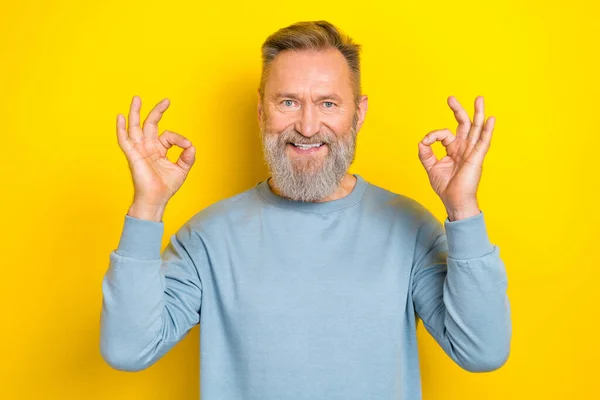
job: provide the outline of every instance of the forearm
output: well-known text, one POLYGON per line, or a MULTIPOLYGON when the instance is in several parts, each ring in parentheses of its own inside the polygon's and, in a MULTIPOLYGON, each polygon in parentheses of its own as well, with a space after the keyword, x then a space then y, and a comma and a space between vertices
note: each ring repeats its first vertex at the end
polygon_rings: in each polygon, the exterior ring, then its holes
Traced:
POLYGON ((445 230, 430 214, 429 221, 420 230, 417 247, 421 255, 416 262, 413 293, 416 310, 428 330, 449 356, 462 367, 470 371, 489 371, 500 367, 508 356, 511 333, 510 309, 506 291, 507 281, 504 265, 499 256, 499 248, 491 244, 488 237, 482 212, 474 216, 457 221, 445 221, 445 230))
POLYGON ((118 248, 110 254, 110 264, 102 282, 102 291, 103 299, 101 319, 101 352, 108 363, 119 369, 134 370, 143 369, 153 361, 155 350, 161 339, 164 287, 164 279, 159 272, 162 262, 160 255, 163 228, 162 224, 126 218, 118 248))
POLYGON ((444 325, 447 339, 452 342, 452 350, 464 366, 471 370, 492 370, 503 364, 508 355, 511 336, 511 326, 509 302, 507 295, 507 278, 504 264, 499 255, 499 248, 490 243, 483 219, 483 214, 478 214, 455 222, 449 221, 445 223, 448 244, 447 275, 444 284, 443 300, 445 308, 444 325))
POLYGON ((117 369, 133 371, 141 370, 149 366, 163 354, 157 354, 165 343, 163 313, 163 286, 159 272, 161 260, 138 260, 126 259, 113 252, 110 256, 110 265, 102 283, 102 293, 103 297, 101 317, 101 329, 100 346, 102 354, 107 363, 117 369))
POLYGON ((509 355, 512 330, 510 315, 510 308, 507 292, 507 281, 503 263, 499 256, 499 249, 495 247, 493 252, 482 257, 465 260, 458 260, 448 257, 448 271, 444 286, 443 298, 445 313, 444 320, 444 340, 448 341, 448 351, 453 353, 453 358, 464 368, 471 371, 488 371, 496 369, 503 365, 509 355))

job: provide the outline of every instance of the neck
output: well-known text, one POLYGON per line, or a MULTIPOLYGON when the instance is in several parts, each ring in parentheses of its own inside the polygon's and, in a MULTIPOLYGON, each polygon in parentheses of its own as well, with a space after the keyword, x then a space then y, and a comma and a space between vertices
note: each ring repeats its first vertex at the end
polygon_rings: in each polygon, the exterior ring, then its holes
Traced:
MULTIPOLYGON (((340 199, 346 196, 352 192, 356 184, 356 177, 350 173, 346 173, 340 182, 340 184, 334 192, 329 196, 323 199, 315 202, 325 202, 340 199)), ((279 196, 283 197, 280 192, 277 188, 277 185, 273 178, 269 178, 267 182, 272 191, 279 196)))

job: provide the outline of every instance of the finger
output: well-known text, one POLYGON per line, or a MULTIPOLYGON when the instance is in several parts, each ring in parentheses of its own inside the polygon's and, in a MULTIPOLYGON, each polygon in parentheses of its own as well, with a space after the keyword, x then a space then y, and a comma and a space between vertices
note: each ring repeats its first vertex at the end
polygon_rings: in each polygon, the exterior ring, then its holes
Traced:
POLYGON ((448 99, 448 104, 453 111, 455 118, 458 122, 458 126, 456 132, 456 137, 462 139, 466 139, 468 135, 471 125, 470 117, 466 111, 454 96, 450 96, 448 99))
POLYGON ((142 139, 142 134, 140 126, 140 120, 141 100, 138 96, 134 96, 131 103, 129 112, 128 125, 128 134, 130 138, 134 143, 142 139))
POLYGON ((195 161, 195 148, 190 141, 183 136, 175 132, 170 131, 166 130, 158 137, 159 141, 168 149, 175 145, 180 147, 184 149, 175 163, 186 172, 190 170, 195 161))
POLYGON ((116 129, 117 133, 117 140, 120 147, 123 151, 127 152, 132 148, 132 144, 129 139, 126 127, 125 117, 122 114, 118 114, 117 117, 116 129))
POLYGON ((156 138, 158 135, 158 124, 163 114, 168 108, 170 103, 169 99, 165 98, 158 103, 150 112, 145 120, 143 124, 143 132, 145 137, 150 138, 156 138))
POLYGON ((423 144, 430 146, 437 141, 441 141, 442 145, 445 147, 447 147, 454 142, 456 138, 449 128, 437 130, 431 132, 426 135, 422 141, 423 144))
POLYGON ((475 111, 473 123, 471 126, 467 139, 471 146, 475 145, 479 139, 483 126, 485 118, 484 107, 484 99, 481 95, 475 98, 475 111))
POLYGON ((484 158, 488 151, 491 144, 491 140, 495 124, 495 117, 491 116, 487 120, 483 129, 483 131, 471 154, 468 159, 468 161, 481 166, 483 163, 484 158))
POLYGON ((166 149, 170 149, 173 145, 177 145, 177 146, 185 149, 191 146, 191 142, 183 136, 175 132, 166 130, 157 138, 166 149))
POLYGON ((447 129, 437 130, 433 131, 427 134, 419 144, 419 158, 427 172, 438 162, 438 159, 430 146, 437 141, 441 141, 445 148, 446 148, 456 140, 456 138, 451 131, 452 130, 445 128, 447 129))

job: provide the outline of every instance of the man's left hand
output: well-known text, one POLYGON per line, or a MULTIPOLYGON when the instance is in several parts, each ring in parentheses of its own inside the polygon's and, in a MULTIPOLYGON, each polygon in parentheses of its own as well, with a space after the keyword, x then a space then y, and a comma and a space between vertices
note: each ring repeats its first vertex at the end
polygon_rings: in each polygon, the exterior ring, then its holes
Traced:
POLYGON ((449 220, 453 221, 470 217, 480 213, 477 198, 477 189, 481 178, 483 161, 490 146, 495 120, 493 116, 485 120, 484 107, 484 97, 478 96, 475 100, 475 112, 473 122, 468 114, 455 97, 449 96, 448 105, 453 111, 458 124, 456 136, 448 129, 436 130, 428 133, 419 144, 419 158, 426 170, 432 187, 441 199, 447 211, 449 220), (446 151, 447 155, 438 160, 430 146, 440 140, 446 151))

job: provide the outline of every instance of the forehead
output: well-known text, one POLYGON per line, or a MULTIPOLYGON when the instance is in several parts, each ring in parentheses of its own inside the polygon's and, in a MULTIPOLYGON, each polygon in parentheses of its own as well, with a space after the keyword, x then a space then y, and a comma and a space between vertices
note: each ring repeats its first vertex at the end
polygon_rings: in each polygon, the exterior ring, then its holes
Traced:
POLYGON ((336 48, 318 51, 311 50, 287 51, 280 52, 271 63, 270 70, 265 85, 265 96, 282 91, 303 94, 307 92, 334 92, 343 98, 352 97, 352 86, 350 69, 343 55, 336 48))

